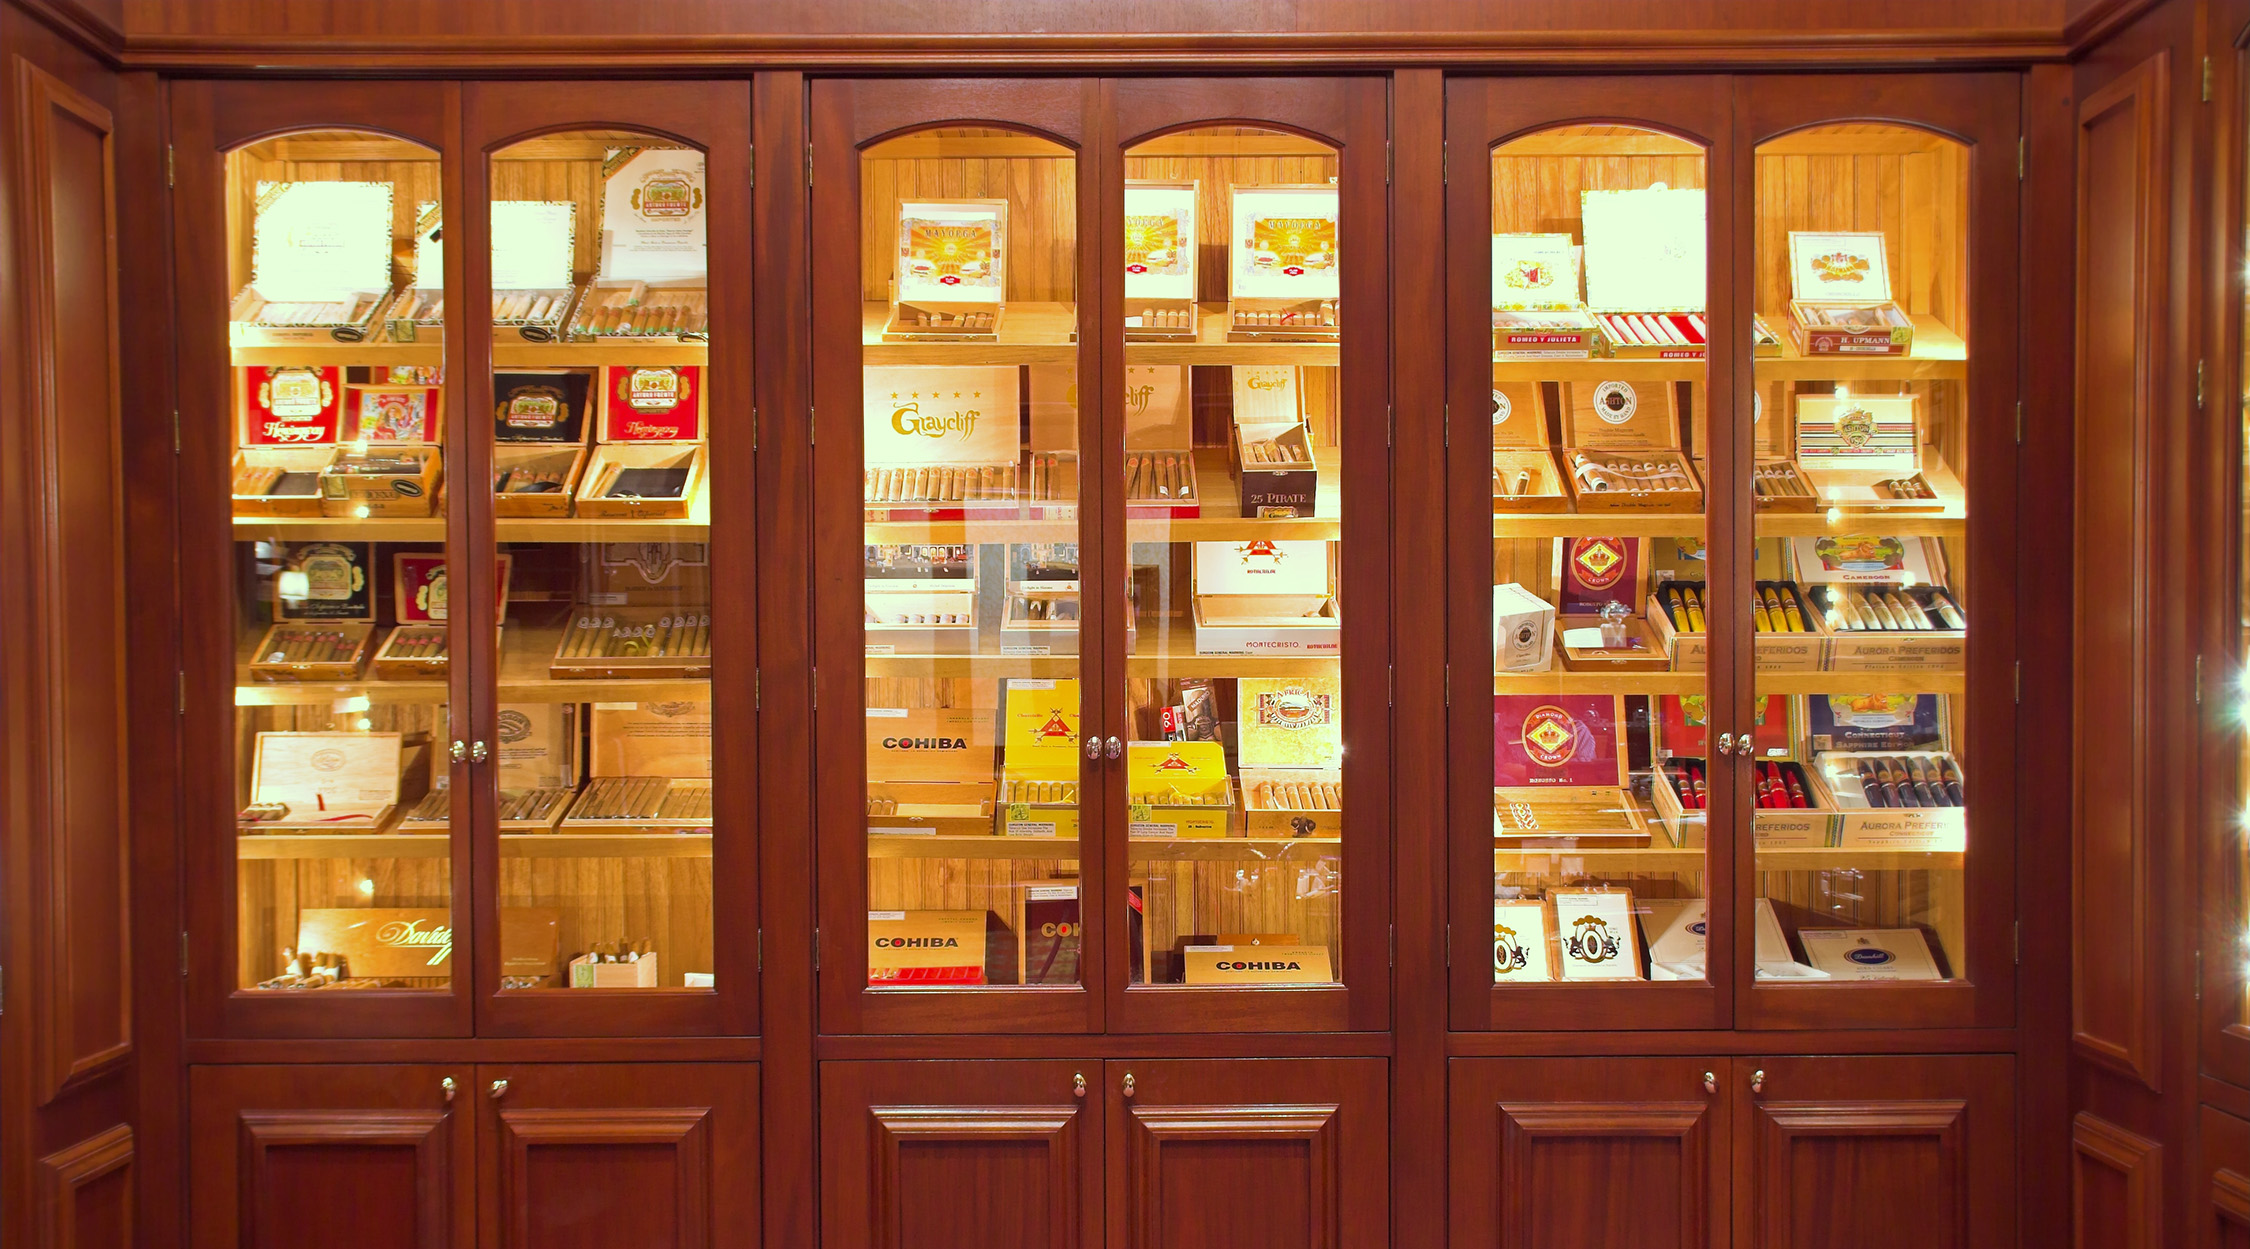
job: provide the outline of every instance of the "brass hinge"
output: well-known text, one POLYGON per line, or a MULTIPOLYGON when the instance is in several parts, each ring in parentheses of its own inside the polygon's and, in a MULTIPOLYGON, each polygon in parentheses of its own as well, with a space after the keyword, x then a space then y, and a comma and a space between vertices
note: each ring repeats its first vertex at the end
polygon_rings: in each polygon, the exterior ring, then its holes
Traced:
POLYGON ((2021 697, 2021 660, 2016 660, 2014 666, 2014 702, 2020 705, 2021 697))
POLYGON ((754 455, 757 451, 760 423, 759 409, 753 404, 752 409, 750 434, 751 440, 751 449, 754 455))
POLYGON ((1396 963, 1396 929, 1394 924, 1389 927, 1389 966, 1395 969, 1396 963))
POLYGON ((754 670, 753 677, 753 691, 754 709, 762 709, 762 670, 754 670))
POLYGON ((1385 177, 1386 185, 1390 185, 1394 181, 1395 171, 1395 147, 1391 141, 1386 140, 1386 170, 1385 177))
POLYGON ((2018 445, 2022 444, 2024 436, 2024 422, 2025 406, 2022 400, 2018 399, 2015 406, 2015 439, 2018 445))
POLYGON ((2209 56, 2202 58, 2201 67, 2201 101, 2207 103, 2211 101, 2213 97, 2214 74, 2213 63, 2209 56))
POLYGON ((2018 166, 2017 170, 2019 181, 2024 180, 2027 174, 2028 154, 2028 145, 2027 138, 2019 135, 2018 150, 2018 166))
POLYGON ((808 189, 813 185, 813 171, 814 167, 813 156, 813 144, 808 141, 805 147, 805 184, 808 189))
POLYGON ((812 952, 815 972, 821 971, 821 935, 820 930, 816 928, 814 935, 812 952))
POLYGON ((176 407, 172 412, 173 443, 175 455, 179 455, 182 450, 181 419, 179 411, 176 407))
POLYGON ((2199 412, 2204 409, 2206 392, 2206 364, 2204 359, 2199 358, 2195 365, 2194 407, 2199 412))
POLYGON ((762 928, 755 931, 756 964, 758 972, 762 975, 763 969, 763 949, 762 928))
POLYGON ((172 145, 166 144, 166 183, 168 188, 174 187, 176 174, 174 150, 172 145))
POLYGON ((176 673, 176 714, 184 716, 186 704, 185 687, 185 674, 183 669, 176 673))
POLYGON ((2021 958, 2021 941, 2020 920, 2016 920, 2013 926, 2013 961, 2020 966, 2021 958))
POLYGON ((1395 405, 1386 405, 1386 447, 1392 447, 1395 443, 1395 405))
POLYGON ((817 445, 817 411, 812 405, 808 405, 808 446, 817 445))
POLYGON ((1449 922, 1445 928, 1445 964, 1449 969, 1451 965, 1452 945, 1451 926, 1449 922))
POLYGON ((1388 675, 1388 706, 1395 707, 1396 684, 1394 664, 1387 669, 1388 675))
POLYGON ((749 153, 748 178, 749 187, 754 190, 755 185, 756 167, 755 149, 753 147, 749 153))
POLYGON ((1449 184, 1449 141, 1441 139, 1441 184, 1449 184))
POLYGON ((1444 668, 1445 676, 1444 680, 1445 688, 1445 702, 1446 706, 1450 707, 1450 666, 1448 662, 1444 668))
POLYGON ((2194 658, 2194 702, 2198 705, 2203 704, 2203 658, 2201 654, 2197 654, 2194 658))
POLYGON ((183 929, 179 934, 179 972, 182 978, 186 978, 189 974, 190 964, 190 934, 183 929))
POLYGON ((818 694, 819 686, 818 682, 817 665, 811 669, 812 684, 811 699, 812 711, 818 712, 818 694))

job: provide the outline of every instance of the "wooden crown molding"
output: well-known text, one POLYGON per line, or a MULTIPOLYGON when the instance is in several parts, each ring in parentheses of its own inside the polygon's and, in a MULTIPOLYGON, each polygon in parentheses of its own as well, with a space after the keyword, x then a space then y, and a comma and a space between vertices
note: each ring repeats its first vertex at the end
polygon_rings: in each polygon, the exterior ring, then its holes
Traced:
POLYGON ((2080 57, 2158 4, 2162 0, 2096 0, 2089 8, 2067 24, 2063 32, 2063 42, 2068 45, 2072 58, 2080 57))
POLYGON ((4 0, 28 17, 44 25, 69 42, 113 68, 121 68, 125 44, 124 32, 102 19, 78 0, 4 0))

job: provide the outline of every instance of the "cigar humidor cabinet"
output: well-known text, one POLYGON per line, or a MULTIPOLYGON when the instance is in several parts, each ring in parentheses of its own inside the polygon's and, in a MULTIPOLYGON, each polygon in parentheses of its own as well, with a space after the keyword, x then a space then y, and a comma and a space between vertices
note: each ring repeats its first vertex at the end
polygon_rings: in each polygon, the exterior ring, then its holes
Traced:
MULTIPOLYGON (((98 79, 117 97, 117 249, 112 547, 129 658, 130 989, 139 1078, 141 1244, 321 1243, 353 1225, 288 1189, 367 1184, 377 1243, 981 1244, 1256 1245, 1830 1244, 2048 1244, 2070 1218, 2025 1195, 2048 1160, 2069 1036, 2071 909, 2104 884, 2072 840, 2075 660, 2064 637, 2089 601, 2147 594, 2033 560, 2072 535, 2070 348, 2076 261, 2029 209, 2070 199, 2072 150, 2052 134, 2060 54, 1939 32, 1940 57, 1774 19, 1755 62, 1610 34, 1538 66, 1396 55, 1369 30, 1299 61, 1274 42, 1225 75, 1159 37, 1061 56, 1031 35, 888 42, 692 46, 662 9, 610 49, 483 45, 410 66, 349 40, 276 73, 179 4, 125 0, 171 32, 126 66, 16 88, 53 113, 98 79)), ((66 0, 0 0, 0 31, 42 25, 66 0)), ((444 48, 386 9, 362 33, 444 48)), ((2047 0, 1971 0, 1989 18, 2047 0)))

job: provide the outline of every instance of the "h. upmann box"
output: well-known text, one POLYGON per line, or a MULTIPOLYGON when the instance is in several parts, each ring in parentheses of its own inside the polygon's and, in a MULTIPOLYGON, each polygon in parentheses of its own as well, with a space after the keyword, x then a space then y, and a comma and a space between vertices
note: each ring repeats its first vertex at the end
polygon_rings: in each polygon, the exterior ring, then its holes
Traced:
POLYGON ((1194 609, 1197 654, 1222 655, 1335 653, 1339 650, 1340 614, 1334 591, 1332 544, 1321 540, 1281 541, 1196 542, 1194 558, 1194 609))

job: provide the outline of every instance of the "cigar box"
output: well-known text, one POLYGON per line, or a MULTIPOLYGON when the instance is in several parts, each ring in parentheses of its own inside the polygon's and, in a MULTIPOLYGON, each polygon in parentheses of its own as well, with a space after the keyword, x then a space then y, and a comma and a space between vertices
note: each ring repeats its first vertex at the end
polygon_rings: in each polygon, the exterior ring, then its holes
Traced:
POLYGON ((337 452, 332 445, 295 447, 244 447, 235 453, 230 469, 232 484, 232 514, 237 517, 277 518, 315 518, 323 514, 322 476, 337 452))
POLYGON ((495 373, 494 378, 494 515, 509 518, 568 516, 588 458, 589 410, 591 375, 583 371, 543 370, 495 373))
POLYGON ((1944 979, 1924 932, 1916 928, 1882 929, 1799 928, 1798 937, 1812 968, 1837 981, 1935 981, 1944 979))
POLYGON ((233 515, 244 517, 315 517, 322 514, 320 476, 332 458, 344 424, 345 388, 341 367, 255 366, 236 369, 237 450, 231 467, 233 515))
POLYGON ((1495 360, 1586 359, 1595 354, 1602 340, 1581 297, 1579 249, 1569 234, 1497 233, 1492 236, 1493 351, 1495 360))
POLYGON ((230 345, 241 348, 366 341, 380 332, 379 314, 388 306, 393 286, 393 185, 388 182, 339 181, 258 182, 253 206, 251 281, 231 300, 230 345))
POLYGON ((352 681, 358 678, 374 632, 376 611, 370 544, 318 542, 284 547, 273 581, 273 621, 250 654, 249 669, 255 679, 266 681, 352 681))
POLYGON ((1708 907, 1705 898, 1657 899, 1637 899, 1636 910, 1648 956, 1651 981, 1703 980, 1708 976, 1708 907))
MULTIPOLYGON (((498 709, 497 740, 493 758, 500 824, 502 832, 549 832, 570 806, 583 770, 580 704, 574 703, 502 704, 498 709)), ((450 764, 443 751, 427 751, 428 788, 423 796, 401 818, 397 831, 443 832, 451 823, 450 764)))
POLYGON ((711 777, 712 705, 708 701, 682 701, 637 703, 595 703, 591 705, 589 771, 593 777, 663 777, 699 780, 711 777))
POLYGON ((1332 677, 1240 678, 1237 683, 1237 746, 1246 829, 1251 837, 1339 837, 1343 831, 1341 679, 1332 677))
POLYGON ((571 959, 566 968, 567 987, 574 989, 649 989, 661 986, 660 951, 646 951, 627 961, 602 958, 590 953, 579 955, 571 959))
POLYGON ((310 908, 299 911, 296 949, 307 952, 319 951, 342 960, 353 979, 443 981, 450 978, 453 935, 450 913, 444 908, 402 908, 346 907, 342 908, 310 908))
POLYGON ((414 274, 411 281, 401 287, 382 314, 386 333, 392 342, 409 343, 420 341, 425 335, 442 336, 444 313, 442 218, 438 201, 418 201, 414 233, 414 274))
POLYGON ((699 606, 610 606, 582 604, 571 607, 550 663, 550 676, 560 679, 685 679, 711 675, 710 613, 699 606))
POLYGON ((1549 442, 1551 429, 1559 430, 1559 421, 1550 421, 1540 383, 1495 378, 1492 386, 1493 484, 1493 511, 1495 515, 1566 512, 1571 506, 1564 480, 1549 442))
POLYGON ((1709 789, 1709 774, 1705 759, 1699 755, 1677 755, 1665 759, 1652 770, 1651 805, 1674 846, 1681 849, 1700 849, 1707 845, 1709 789))
POLYGON ((1954 793, 1965 784, 1965 775, 1951 752, 1932 750, 1828 751, 1816 755, 1808 774, 1821 792, 1823 801, 1838 812, 1836 845, 1847 847, 1962 853, 1966 848, 1965 793, 1954 793))
POLYGON ((1005 313, 1005 245, 1008 205, 1005 199, 912 199, 900 201, 891 290, 891 309, 882 335, 886 341, 995 341, 1005 313))
POLYGON ((1933 694, 1888 693, 1828 693, 1803 696, 1799 747, 1810 752, 1853 751, 1878 753, 1917 750, 1944 750, 1950 735, 1945 696, 1933 694))
MULTIPOLYGON (((394 627, 375 654, 371 673, 379 680, 443 679, 449 668, 449 580, 445 553, 439 552, 394 552, 393 562, 394 627)), ((509 579, 513 561, 511 555, 499 554, 497 560, 496 636, 504 629, 509 579)))
POLYGON ((1150 839, 1194 839, 1227 837, 1233 830, 1234 789, 1222 746, 1216 741, 1129 742, 1127 748, 1127 777, 1130 837, 1150 839))
POLYGON ((1791 540, 1791 552, 1799 577, 1806 582, 1810 601, 1832 636, 1829 667, 1838 671, 1879 672, 1960 672, 1966 665, 1966 619, 1960 599, 1934 580, 1923 539, 1879 535, 1836 535, 1791 540))
POLYGON ((995 718, 992 707, 866 708, 867 829, 871 835, 991 835, 995 828, 995 718))
POLYGON ((322 513, 329 517, 428 517, 436 514, 443 463, 442 448, 430 446, 361 447, 357 444, 340 448, 321 473, 322 513))
POLYGON ((1334 592, 1333 544, 1326 541, 1247 541, 1194 543, 1193 607, 1198 655, 1335 654, 1340 646, 1340 612, 1334 592))
POLYGON ((1819 848, 1836 845, 1838 821, 1834 811, 1802 762, 1786 758, 1758 758, 1752 763, 1753 821, 1753 843, 1757 850, 1819 848))
POLYGON ((1018 367, 941 366, 933 367, 871 367, 863 370, 863 495, 870 521, 964 520, 973 517, 1014 516, 1023 492, 1019 430, 1019 371, 1018 367))
POLYGON ((1544 672, 1550 667, 1556 615, 1554 605, 1516 583, 1495 584, 1493 593, 1494 668, 1496 672, 1544 672))
POLYGON ((973 544, 932 544, 898 545, 871 544, 864 547, 863 587, 864 643, 866 655, 933 654, 971 655, 978 651, 978 547, 973 544))
POLYGON ((1839 390, 1837 394, 1796 394, 1792 399, 1796 457, 1819 497, 1820 507, 1879 513, 1929 513, 1945 511, 1963 496, 1960 482, 1932 449, 1924 453, 1921 430, 1925 415, 1920 398, 1912 393, 1855 395, 1839 390))
POLYGON ((1196 471, 1189 368, 1177 366, 1128 366, 1125 371, 1126 406, 1124 482, 1127 517, 1137 519, 1192 519, 1201 515, 1202 491, 1196 471))
POLYGON ((1682 421, 1671 382, 1568 381, 1561 384, 1563 426, 1560 459, 1576 511, 1644 511, 1695 513, 1703 508, 1702 483, 1692 460, 1682 449, 1682 421))
POLYGON ((1838 232, 1790 231, 1789 242, 1791 272, 1790 335, 1799 355, 1905 355, 1911 350, 1914 322, 1893 299, 1884 236, 1881 232, 1838 232))
POLYGON ((1015 937, 991 911, 971 910, 872 911, 868 912, 868 974, 871 987, 978 986, 1004 980, 994 972, 1013 971, 1017 960, 1015 937))
MULTIPOLYGON (((1819 671, 1827 665, 1829 636, 1823 618, 1795 581, 1760 579, 1754 585, 1763 602, 1769 593, 1784 605, 1784 620, 1802 626, 1789 630, 1754 626, 1758 611, 1749 612, 1755 630, 1753 644, 1756 667, 1759 672, 1819 671)), ((1646 617, 1659 644, 1670 657, 1672 671, 1705 672, 1708 665, 1708 639, 1705 629, 1697 627, 1708 607, 1706 582, 1674 581, 1661 584, 1650 597, 1646 617)))
POLYGON ((1309 428, 1305 420, 1301 369, 1292 365, 1236 365, 1232 367, 1233 413, 1230 431, 1238 480, 1241 515, 1248 518, 1309 517, 1316 513, 1319 473, 1309 428))
POLYGON ((1124 190, 1125 280, 1125 333, 1128 341, 1193 341, 1198 335, 1197 283, 1198 245, 1196 205, 1199 187, 1196 181, 1168 182, 1128 179, 1124 190))
POLYGON ((576 342, 621 338, 679 343, 707 341, 709 331, 706 168, 705 154, 692 148, 610 148, 605 154, 605 173, 597 270, 570 317, 567 336, 576 342))
POLYGON ((1586 302, 1609 355, 1621 358, 1660 359, 1701 359, 1707 352, 1705 196, 1701 189, 1672 189, 1659 184, 1644 189, 1583 191, 1581 197, 1586 302))
MULTIPOLYGON (((1033 365, 1026 367, 1028 403, 1028 452, 1019 474, 1027 519, 1075 519, 1081 490, 1081 467, 1077 449, 1079 429, 1079 400, 1075 365, 1033 365)), ((1135 384, 1129 377, 1128 392, 1135 384)))
POLYGON ((1553 980, 1556 962, 1550 905, 1544 900, 1505 900, 1494 902, 1493 970, 1495 983, 1543 983, 1553 980))
POLYGON ((1075 679, 1014 679, 1008 681, 1004 701, 1000 805, 996 827, 1000 836, 1075 839, 1079 834, 1080 797, 1079 736, 1081 728, 1080 682, 1075 679))
POLYGON ((401 799, 403 734, 393 733, 271 731, 256 733, 248 807, 259 812, 258 818, 241 822, 244 832, 293 831, 371 832, 383 830, 401 799))
MULTIPOLYGON (((552 832, 571 806, 575 791, 566 787, 546 787, 530 789, 514 789, 503 787, 498 794, 499 829, 503 832, 552 832)), ((444 832, 452 826, 451 788, 432 788, 403 814, 396 828, 397 832, 444 832)))
POLYGON ((1184 982, 1189 985, 1212 987, 1250 986, 1284 984, 1329 984, 1335 981, 1327 946, 1276 943, 1255 945, 1239 944, 1188 945, 1183 952, 1184 982))
MULTIPOLYGON (((1082 953, 1084 932, 1078 884, 1059 881, 1025 886, 1019 893, 1015 914, 1015 931, 1020 934, 1016 983, 1027 985, 1079 985, 1082 980, 1082 953)), ((1139 918, 1146 883, 1136 882, 1129 887, 1130 908, 1127 913, 1132 983, 1147 983, 1151 977, 1150 953, 1139 918)))
POLYGON ((597 443, 584 469, 574 508, 577 517, 592 519, 688 519, 702 508, 707 459, 703 378, 700 366, 605 366, 600 370, 597 443))
POLYGON ((1228 341, 1336 341, 1340 284, 1338 191, 1334 185, 1230 187, 1230 255, 1228 341))
MULTIPOLYGON (((1073 543, 1010 545, 1011 569, 1001 616, 1000 653, 1007 656, 1080 655, 1083 603, 1080 588, 1077 545, 1073 543)), ((1137 644, 1137 612, 1132 583, 1128 582, 1123 615, 1125 647, 1130 654, 1137 644)))
POLYGON ((1512 848, 1646 847, 1650 842, 1647 822, 1629 794, 1622 697, 1613 695, 1500 695, 1494 695, 1494 841, 1512 848))
POLYGON ((1610 619, 1594 616, 1563 617, 1557 630, 1559 651, 1565 670, 1589 672, 1658 672, 1670 670, 1670 655, 1648 624, 1625 609, 1610 619))
POLYGON ((1811 513, 1821 510, 1822 505, 1809 478, 1794 460, 1786 458, 1767 459, 1761 458, 1754 465, 1753 500, 1755 509, 1760 512, 1783 513, 1811 513))
POLYGON ((1557 935, 1559 980, 1567 981, 1642 980, 1643 952, 1630 889, 1617 887, 1554 890, 1550 895, 1557 935))
MULTIPOLYGON (((576 254, 577 204, 571 200, 494 200, 489 205, 491 228, 491 323, 494 342, 552 343, 558 339, 577 294, 573 271, 576 254)), ((418 272, 423 263, 418 250, 418 272)), ((441 260, 434 272, 443 272, 441 260)))

